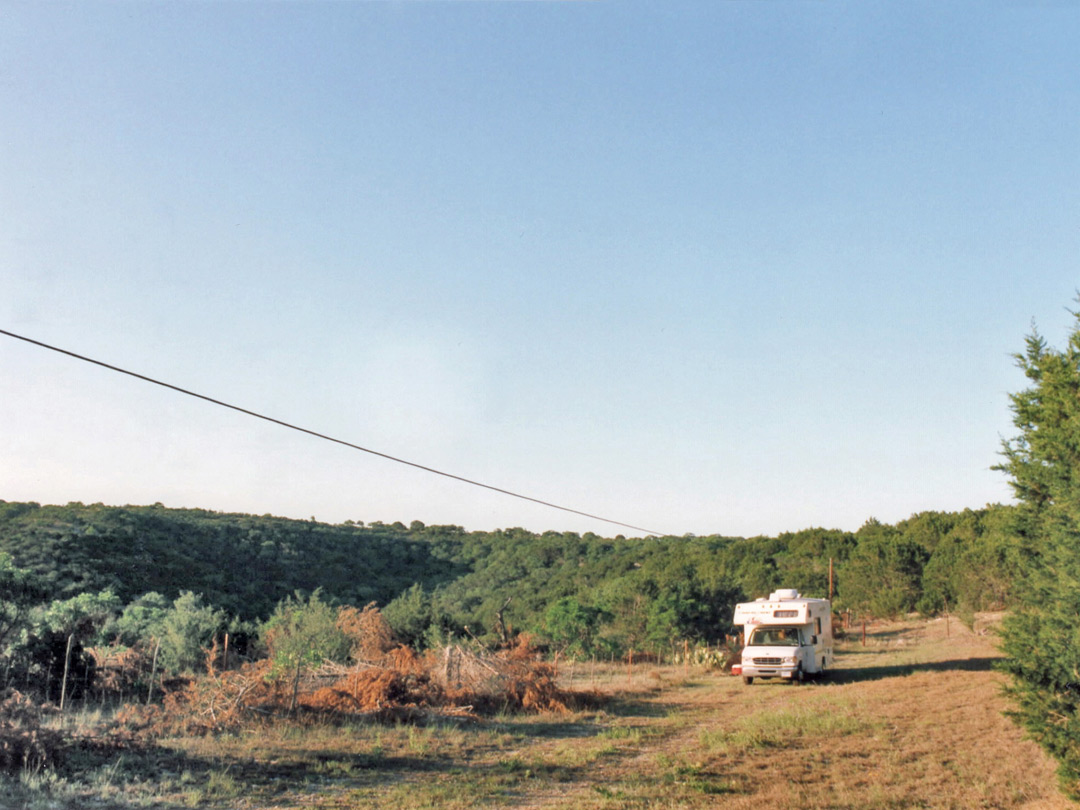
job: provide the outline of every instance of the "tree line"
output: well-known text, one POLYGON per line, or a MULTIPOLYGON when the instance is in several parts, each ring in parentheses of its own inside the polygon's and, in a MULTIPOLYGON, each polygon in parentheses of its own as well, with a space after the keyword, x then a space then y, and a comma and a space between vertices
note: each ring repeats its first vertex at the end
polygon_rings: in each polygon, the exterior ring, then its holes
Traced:
POLYGON ((56 700, 67 669, 73 682, 92 683, 94 660, 89 651, 103 648, 153 650, 154 674, 175 675, 198 670, 210 646, 228 633, 234 654, 260 655, 286 607, 325 605, 327 610, 376 604, 400 641, 420 650, 455 642, 500 645, 523 631, 554 650, 577 656, 621 656, 632 650, 665 653, 675 641, 717 645, 736 631, 730 621, 734 604, 788 586, 815 597, 828 595, 831 562, 835 608, 883 618, 917 610, 929 616, 946 611, 969 618, 977 611, 1011 606, 1015 565, 1025 549, 1012 531, 1014 507, 996 506, 956 513, 924 512, 891 526, 870 518, 857 532, 815 528, 768 537, 611 538, 568 532, 533 533, 520 528, 470 532, 456 526, 349 521, 339 525, 280 518, 150 506, 63 505, 0 502, 0 664, 7 683, 35 685, 56 700))

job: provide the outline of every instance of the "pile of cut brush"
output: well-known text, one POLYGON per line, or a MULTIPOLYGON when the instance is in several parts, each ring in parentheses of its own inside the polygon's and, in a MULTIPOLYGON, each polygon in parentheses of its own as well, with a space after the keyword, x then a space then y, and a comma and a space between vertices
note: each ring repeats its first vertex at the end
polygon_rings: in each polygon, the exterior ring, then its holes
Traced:
POLYGON ((403 645, 347 666, 329 663, 289 678, 274 674, 269 659, 245 664, 235 669, 189 679, 167 691, 161 705, 126 709, 117 717, 122 730, 149 737, 215 733, 274 718, 288 718, 294 721, 363 718, 387 722, 418 722, 439 717, 474 718, 503 711, 550 713, 599 704, 604 698, 594 693, 571 692, 558 687, 553 666, 542 661, 524 637, 514 648, 492 651, 454 645, 420 654, 403 645))

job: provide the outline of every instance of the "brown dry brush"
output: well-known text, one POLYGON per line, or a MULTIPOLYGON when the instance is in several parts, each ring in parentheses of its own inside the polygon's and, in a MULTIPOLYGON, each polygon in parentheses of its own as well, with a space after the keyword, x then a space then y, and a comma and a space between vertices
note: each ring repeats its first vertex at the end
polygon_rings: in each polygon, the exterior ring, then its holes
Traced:
POLYGON ((250 663, 226 672, 216 672, 190 679, 167 692, 160 706, 132 708, 117 717, 120 732, 152 737, 217 733, 258 722, 287 717, 296 722, 361 718, 387 722, 410 722, 450 716, 471 718, 503 711, 546 713, 598 705, 604 698, 596 693, 572 693, 558 688, 553 667, 538 660, 537 654, 526 643, 500 652, 480 652, 455 645, 420 656, 410 648, 400 645, 386 651, 383 641, 365 648, 366 660, 349 667, 329 663, 302 675, 296 710, 291 713, 292 685, 287 679, 272 679, 269 660, 250 663))
POLYGON ((95 647, 87 649, 94 661, 94 676, 93 689, 103 699, 107 697, 130 698, 140 692, 144 694, 152 674, 152 652, 141 645, 130 647, 112 645, 104 647, 95 647))
POLYGON ((361 610, 351 606, 344 606, 339 609, 337 619, 337 626, 352 642, 351 657, 356 661, 378 661, 397 647, 392 629, 379 610, 376 602, 371 602, 361 610))
POLYGON ((47 715, 55 713, 57 709, 49 704, 39 704, 17 691, 10 688, 3 692, 0 702, 0 769, 10 772, 29 770, 36 771, 47 765, 55 764, 59 759, 65 737, 60 731, 43 727, 43 720, 47 715))

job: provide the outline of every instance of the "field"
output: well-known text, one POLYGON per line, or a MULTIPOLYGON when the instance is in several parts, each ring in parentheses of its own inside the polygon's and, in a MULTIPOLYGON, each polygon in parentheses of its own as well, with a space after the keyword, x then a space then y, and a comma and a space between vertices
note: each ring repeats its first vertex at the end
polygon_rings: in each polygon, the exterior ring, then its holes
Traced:
MULTIPOLYGON (((503 716, 482 720, 445 718, 421 725, 342 724, 271 725, 238 734, 165 740, 148 749, 135 745, 119 750, 90 746, 71 753, 58 771, 27 772, 0 785, 0 806, 7 808, 377 808, 678 808, 1019 808, 1049 810, 1074 806, 1057 793, 1052 763, 1003 716, 1002 676, 993 671, 995 617, 981 617, 972 631, 953 619, 871 625, 864 643, 858 630, 839 643, 838 667, 826 681, 799 686, 766 680, 747 687, 737 678, 683 666, 636 665, 634 669, 580 663, 561 672, 563 686, 599 690, 611 697, 600 709, 559 715, 503 716)), ((97 719, 90 715, 67 720, 87 729, 97 719)))

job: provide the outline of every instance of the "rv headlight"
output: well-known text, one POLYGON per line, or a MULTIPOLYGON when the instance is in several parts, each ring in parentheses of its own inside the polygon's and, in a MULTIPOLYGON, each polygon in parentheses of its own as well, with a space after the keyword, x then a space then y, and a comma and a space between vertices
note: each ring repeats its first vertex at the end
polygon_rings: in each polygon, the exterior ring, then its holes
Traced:
POLYGON ((785 658, 784 657, 783 662, 790 665, 795 664, 797 659, 793 656, 789 656, 785 658))

